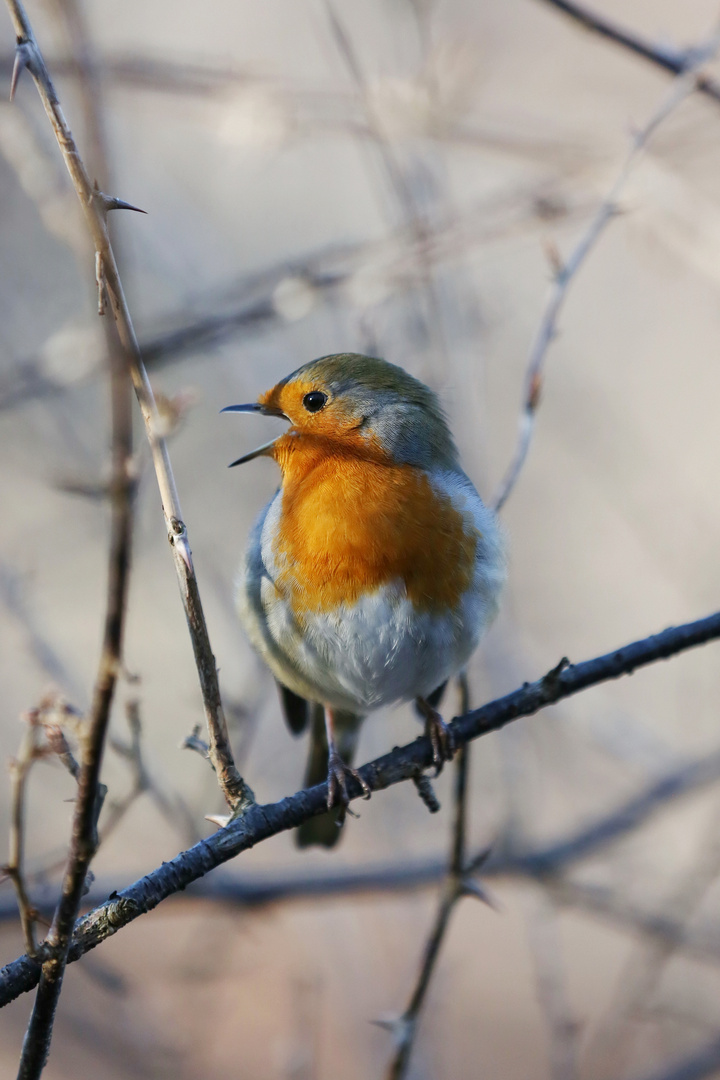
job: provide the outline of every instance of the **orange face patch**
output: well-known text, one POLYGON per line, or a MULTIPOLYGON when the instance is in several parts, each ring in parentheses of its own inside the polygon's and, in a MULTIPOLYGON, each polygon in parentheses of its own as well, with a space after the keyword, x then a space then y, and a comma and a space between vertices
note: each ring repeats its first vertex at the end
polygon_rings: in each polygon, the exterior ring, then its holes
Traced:
POLYGON ((275 549, 280 570, 276 585, 288 595, 296 617, 302 622, 304 612, 330 611, 343 602, 352 604, 361 596, 395 580, 403 582, 409 599, 417 609, 438 612, 455 607, 472 581, 478 532, 443 494, 436 493, 424 472, 411 466, 392 464, 378 446, 361 437, 340 439, 291 431, 276 442, 274 454, 283 471, 282 509, 275 549))
POLYGON ((288 383, 281 383, 260 397, 258 402, 267 408, 284 413, 296 430, 328 437, 345 435, 353 430, 362 420, 362 416, 355 416, 349 408, 347 401, 335 400, 329 396, 329 391, 319 383, 294 379, 288 383), (310 412, 303 405, 303 398, 313 390, 321 390, 328 395, 328 404, 318 412, 310 412))

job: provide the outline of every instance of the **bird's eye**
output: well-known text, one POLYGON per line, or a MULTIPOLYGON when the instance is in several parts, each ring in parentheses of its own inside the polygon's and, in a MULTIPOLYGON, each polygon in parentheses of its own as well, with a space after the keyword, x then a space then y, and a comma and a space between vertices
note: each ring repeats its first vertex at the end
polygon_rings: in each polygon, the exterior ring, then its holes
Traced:
POLYGON ((308 412, 315 413, 321 410, 328 400, 327 395, 321 391, 309 391, 303 398, 303 405, 308 412))

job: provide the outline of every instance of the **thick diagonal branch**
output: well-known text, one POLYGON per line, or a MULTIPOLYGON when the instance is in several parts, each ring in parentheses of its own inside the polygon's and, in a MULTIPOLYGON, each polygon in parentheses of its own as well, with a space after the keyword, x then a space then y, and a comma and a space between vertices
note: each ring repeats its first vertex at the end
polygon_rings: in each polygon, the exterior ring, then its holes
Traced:
MULTIPOLYGON (((251 806, 245 815, 155 870, 79 920, 68 960, 75 960, 126 925, 226 861, 268 839, 326 811, 327 789, 326 783, 300 792, 275 804, 251 806)), ((452 721, 451 726, 456 746, 501 728, 518 717, 532 715, 548 705, 606 681, 630 674, 639 668, 720 638, 720 611, 704 619, 667 630, 578 665, 561 664, 539 680, 452 721)), ((579 857, 595 848, 601 830, 603 842, 625 831, 647 811, 647 806, 688 786, 688 778, 683 774, 659 782, 654 789, 629 805, 609 829, 606 821, 545 851, 522 859, 522 872, 541 875, 552 869, 560 858, 579 857)), ((430 768, 434 764, 430 739, 423 737, 372 762, 358 770, 373 792, 415 777, 419 769, 430 768)), ((23 956, 0 970, 0 1007, 37 985, 41 960, 47 955, 40 946, 38 960, 23 956)), ((713 780, 717 775, 717 760, 696 766, 690 779, 696 786, 698 770, 713 780)), ((352 799, 363 796, 361 785, 351 778, 347 788, 352 799)))

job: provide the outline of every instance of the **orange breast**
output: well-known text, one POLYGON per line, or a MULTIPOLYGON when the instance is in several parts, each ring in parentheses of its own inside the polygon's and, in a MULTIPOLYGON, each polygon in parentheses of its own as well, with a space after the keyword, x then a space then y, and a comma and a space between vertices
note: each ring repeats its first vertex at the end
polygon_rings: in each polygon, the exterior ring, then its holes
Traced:
POLYGON ((407 465, 396 465, 363 445, 362 452, 343 441, 297 439, 289 435, 279 441, 275 454, 283 470, 282 509, 276 546, 279 568, 278 587, 288 595, 297 618, 302 621, 303 612, 330 611, 342 602, 353 603, 361 596, 399 578, 405 585, 407 595, 418 610, 440 611, 455 606, 472 581, 478 532, 453 505, 449 497, 435 491, 424 472, 407 465))

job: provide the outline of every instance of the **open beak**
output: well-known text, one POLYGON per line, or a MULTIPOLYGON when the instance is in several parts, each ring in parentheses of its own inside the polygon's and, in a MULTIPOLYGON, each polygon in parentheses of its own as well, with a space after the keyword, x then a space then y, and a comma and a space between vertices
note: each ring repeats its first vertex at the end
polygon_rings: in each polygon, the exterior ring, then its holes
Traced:
MULTIPOLYGON (((281 410, 271 406, 266 406, 259 403, 250 403, 225 407, 220 412, 241 412, 256 413, 288 419, 281 410)), ((251 460, 260 456, 272 456, 272 449, 280 436, 260 446, 231 463, 228 467, 233 467, 251 460)))

